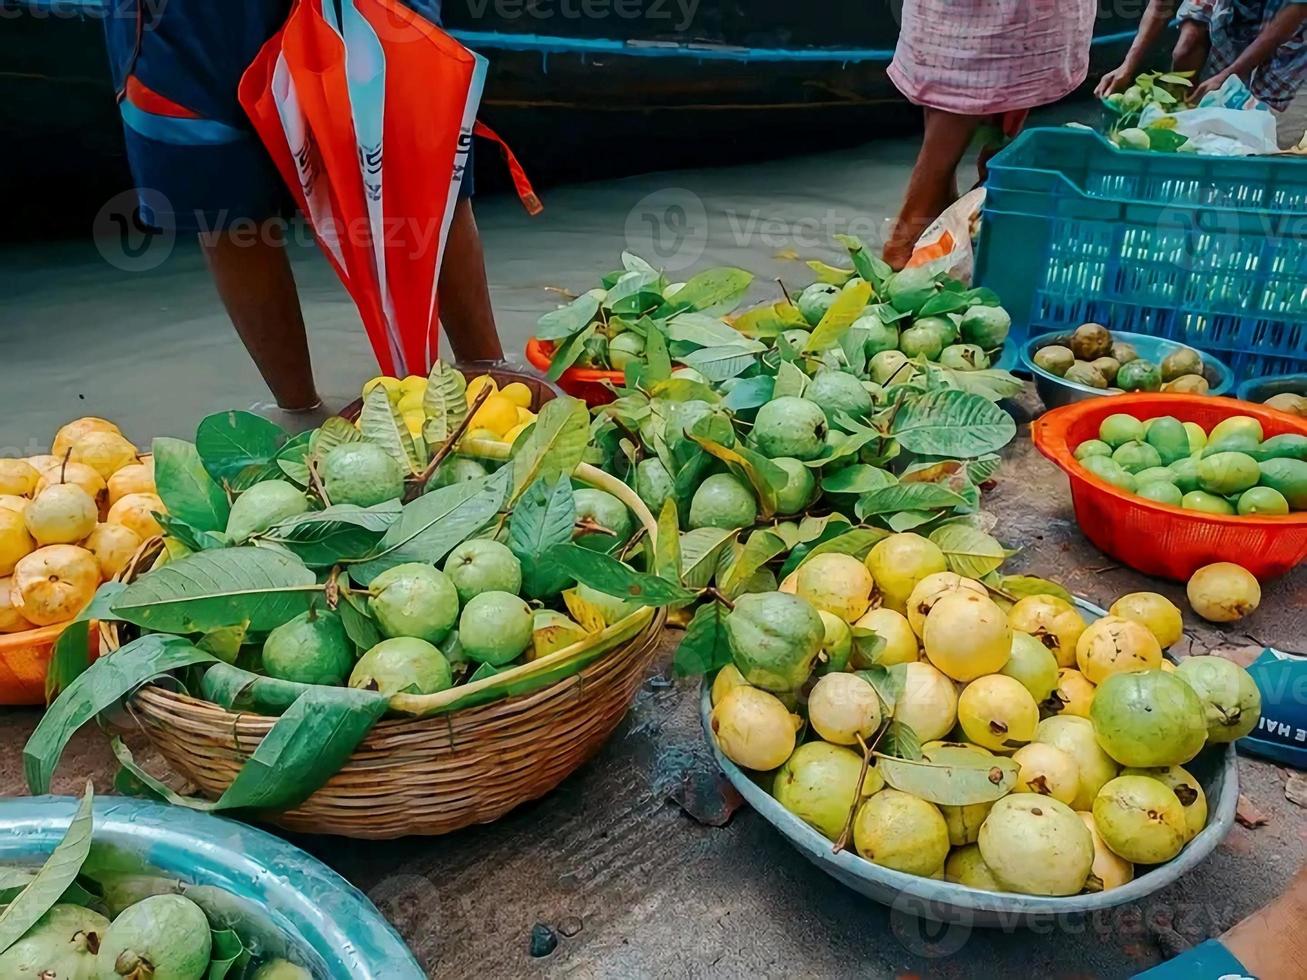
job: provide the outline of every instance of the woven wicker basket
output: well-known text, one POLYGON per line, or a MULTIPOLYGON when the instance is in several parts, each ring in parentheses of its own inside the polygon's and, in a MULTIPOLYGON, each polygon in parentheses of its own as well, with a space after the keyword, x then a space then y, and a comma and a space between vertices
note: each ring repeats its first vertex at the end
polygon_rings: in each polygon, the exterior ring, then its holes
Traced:
MULTIPOLYGON (((441 834, 499 818, 517 806, 544 795, 594 755, 623 718, 656 651, 665 616, 663 611, 644 608, 611 627, 598 638, 607 649, 579 673, 524 695, 426 717, 386 718, 376 724, 344 767, 298 807, 261 816, 287 830, 375 839, 441 834)), ((129 700, 129 713, 171 766, 211 798, 219 797, 276 722, 275 718, 232 711, 158 685, 146 685, 129 700)), ((576 471, 579 479, 617 494, 630 507, 652 537, 657 524, 638 497, 624 485, 590 466, 576 471)), ((123 573, 129 581, 149 568, 161 549, 157 538, 123 573)), ((123 641, 116 623, 101 625, 105 649, 114 651, 123 641)), ((391 703, 418 714, 423 698, 408 695, 391 703)))

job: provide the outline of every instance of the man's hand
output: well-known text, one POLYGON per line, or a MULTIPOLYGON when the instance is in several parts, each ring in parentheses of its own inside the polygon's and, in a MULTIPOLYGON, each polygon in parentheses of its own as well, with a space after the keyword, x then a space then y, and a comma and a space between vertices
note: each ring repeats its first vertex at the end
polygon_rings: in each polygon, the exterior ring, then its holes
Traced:
POLYGON ((1103 75, 1095 90, 1095 96, 1103 98, 1113 93, 1124 91, 1133 83, 1135 73, 1129 64, 1124 63, 1117 68, 1103 75))
POLYGON ((1227 69, 1211 76, 1201 82, 1192 89, 1188 100, 1191 105, 1197 105, 1205 95, 1218 91, 1233 74, 1232 69, 1227 69))

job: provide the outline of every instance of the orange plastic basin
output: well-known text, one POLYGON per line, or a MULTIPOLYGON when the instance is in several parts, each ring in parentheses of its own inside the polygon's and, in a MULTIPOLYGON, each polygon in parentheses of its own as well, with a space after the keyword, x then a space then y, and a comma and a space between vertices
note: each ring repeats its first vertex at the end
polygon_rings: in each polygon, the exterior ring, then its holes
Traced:
MULTIPOLYGON (((0 706, 45 705, 45 679, 53 645, 68 624, 56 624, 51 626, 10 634, 0 635, 0 706)), ((91 657, 95 656, 98 650, 98 633, 93 624, 90 633, 91 657)))
MULTIPOLYGON (((615 401, 616 395, 604 382, 619 386, 625 383, 625 374, 619 371, 572 367, 565 370, 557 383, 568 394, 584 401, 592 408, 615 401)), ((554 349, 552 342, 531 338, 528 342, 525 353, 528 360, 535 368, 543 373, 548 373, 554 349)))

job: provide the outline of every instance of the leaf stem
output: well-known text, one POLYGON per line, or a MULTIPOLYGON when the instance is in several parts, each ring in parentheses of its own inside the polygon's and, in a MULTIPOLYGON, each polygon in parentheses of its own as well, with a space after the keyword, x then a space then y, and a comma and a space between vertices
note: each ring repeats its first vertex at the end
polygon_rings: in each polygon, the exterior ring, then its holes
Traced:
POLYGON ((433 456, 428 464, 412 483, 405 495, 404 502, 410 502, 422 494, 427 483, 434 474, 439 466, 450 454, 469 427, 473 417, 491 393, 491 388, 487 385, 477 395, 463 419, 450 436, 433 456))
POLYGON ((862 801, 862 788, 876 747, 889 728, 890 720, 887 720, 880 728, 870 747, 863 739, 860 733, 854 733, 859 745, 863 751, 862 761, 853 801, 841 833, 834 846, 833 853, 839 853, 847 847, 857 812, 862 801))
POLYGON ((710 586, 704 590, 704 594, 719 602, 732 612, 735 608, 735 604, 715 586, 710 586))
POLYGON ((307 463, 311 485, 326 507, 331 506, 331 502, 317 469, 317 460, 313 458, 308 458, 307 463))

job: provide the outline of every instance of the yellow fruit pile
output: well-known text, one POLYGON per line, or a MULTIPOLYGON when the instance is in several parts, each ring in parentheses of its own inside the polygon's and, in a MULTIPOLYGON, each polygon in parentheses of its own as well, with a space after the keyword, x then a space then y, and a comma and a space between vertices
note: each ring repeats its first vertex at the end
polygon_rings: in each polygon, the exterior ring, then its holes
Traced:
POLYGON ((152 460, 140 460, 137 450, 111 421, 88 416, 66 424, 57 433, 49 455, 0 459, 0 633, 13 633, 64 622, 74 617, 91 599, 100 583, 116 575, 145 540, 161 532, 154 515, 165 510, 156 490, 152 460))
MULTIPOLYGON (((472 417, 466 434, 467 438, 512 443, 537 417, 530 409, 532 390, 524 383, 512 382, 500 389, 492 376, 483 375, 466 382, 466 398, 469 408, 487 387, 491 392, 472 417)), ((421 435, 425 418, 424 403, 428 382, 426 378, 414 375, 402 379, 380 376, 368 381, 363 387, 364 398, 377 387, 384 388, 392 402, 400 413, 411 435, 415 437, 421 435)))

